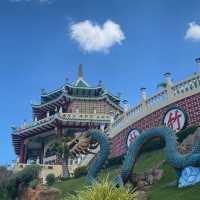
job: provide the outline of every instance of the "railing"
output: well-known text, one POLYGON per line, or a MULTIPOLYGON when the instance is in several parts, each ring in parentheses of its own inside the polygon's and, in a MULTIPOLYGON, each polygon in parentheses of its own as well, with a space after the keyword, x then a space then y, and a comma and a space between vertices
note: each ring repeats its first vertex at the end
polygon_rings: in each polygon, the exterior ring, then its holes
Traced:
MULTIPOLYGON (((46 177, 49 173, 53 173, 56 177, 62 176, 62 165, 58 165, 54 164, 55 165, 45 164, 36 164, 41 167, 40 177, 41 176, 42 177, 46 177)), ((16 166, 15 164, 14 170, 15 172, 23 170, 26 166, 30 166, 32 164, 16 163, 16 166)), ((69 173, 72 174, 73 174, 75 169, 80 166, 77 164, 73 164, 75 165, 68 165, 69 173)))
POLYGON ((162 107, 177 101, 188 96, 190 96, 196 93, 200 92, 200 74, 196 74, 186 80, 182 81, 181 81, 172 86, 168 85, 161 91, 155 95, 144 100, 138 105, 130 109, 117 119, 116 119, 110 127, 108 134, 112 137, 114 136, 123 129, 127 127, 129 125, 162 107))
MULTIPOLYGON (((57 165, 43 164, 36 164, 38 165, 43 169, 54 170, 57 166, 57 165)), ((33 165, 31 164, 18 163, 16 166, 19 168, 17 169, 23 169, 27 166, 33 165)))
POLYGON ((65 113, 59 112, 53 115, 42 119, 37 121, 34 121, 30 124, 25 124, 20 128, 18 128, 14 131, 18 132, 41 125, 47 123, 56 118, 59 119, 67 121, 78 121, 91 122, 96 121, 94 122, 111 123, 111 122, 112 119, 110 115, 106 114, 97 113, 91 114, 93 113, 65 113))

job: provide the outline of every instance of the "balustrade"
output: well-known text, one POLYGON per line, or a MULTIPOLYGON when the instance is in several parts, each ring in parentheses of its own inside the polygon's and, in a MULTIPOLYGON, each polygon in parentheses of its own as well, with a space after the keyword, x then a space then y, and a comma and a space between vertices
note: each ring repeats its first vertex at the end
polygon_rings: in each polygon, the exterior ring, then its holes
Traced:
POLYGON ((132 123, 133 123, 139 119, 138 117, 141 116, 143 117, 158 109, 162 106, 167 105, 171 103, 176 101, 181 98, 185 98, 186 96, 196 94, 194 93, 200 92, 200 74, 195 74, 195 75, 186 80, 181 81, 174 85, 172 84, 167 85, 167 87, 162 89, 160 92, 152 96, 145 99, 143 98, 141 103, 138 105, 130 109, 114 121, 111 126, 109 131, 108 132, 112 134, 110 135, 114 135, 116 134, 122 129, 126 127, 127 123, 131 124, 132 123))

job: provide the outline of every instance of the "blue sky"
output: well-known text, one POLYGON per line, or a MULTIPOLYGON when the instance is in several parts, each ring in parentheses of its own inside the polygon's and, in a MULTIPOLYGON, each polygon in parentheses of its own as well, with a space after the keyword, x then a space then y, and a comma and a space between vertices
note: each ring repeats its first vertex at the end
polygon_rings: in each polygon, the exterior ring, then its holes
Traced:
POLYGON ((18 127, 24 120, 31 121, 31 101, 39 101, 40 89, 44 88, 49 91, 62 85, 67 77, 71 81, 75 81, 77 74, 77 67, 81 62, 84 66, 85 79, 92 85, 96 85, 100 79, 106 87, 115 94, 122 93, 122 99, 127 99, 132 106, 140 100, 139 88, 147 87, 148 96, 156 92, 156 85, 163 81, 163 74, 170 71, 175 81, 183 79, 195 72, 197 69, 194 59, 200 55, 200 1, 196 0, 187 1, 177 0, 154 0, 150 1, 140 0, 100 0, 53 0, 49 2, 40 2, 40 0, 0 0, 0 96, 1 101, 0 108, 1 112, 0 119, 0 164, 10 163, 15 157, 11 142, 11 125, 15 123, 18 127), (100 39, 95 43, 94 35, 87 34, 86 39, 81 25, 88 25, 87 33, 95 28, 100 39), (73 24, 76 29, 72 31, 73 24))

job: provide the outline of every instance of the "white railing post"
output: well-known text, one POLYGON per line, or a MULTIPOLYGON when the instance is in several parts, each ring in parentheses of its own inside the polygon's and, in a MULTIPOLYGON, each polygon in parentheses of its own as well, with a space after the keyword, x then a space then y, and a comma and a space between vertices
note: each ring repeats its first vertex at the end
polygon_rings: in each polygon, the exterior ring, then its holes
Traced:
POLYGON ((166 86, 167 91, 167 95, 170 100, 173 96, 173 89, 172 91, 173 84, 171 76, 171 73, 168 72, 164 74, 166 86))
POLYGON ((199 57, 194 60, 196 61, 198 68, 197 73, 200 73, 200 57, 199 57))
POLYGON ((142 108, 145 112, 148 108, 147 103, 147 99, 146 88, 142 87, 144 88, 140 88, 140 91, 142 100, 141 105, 142 103, 142 108))

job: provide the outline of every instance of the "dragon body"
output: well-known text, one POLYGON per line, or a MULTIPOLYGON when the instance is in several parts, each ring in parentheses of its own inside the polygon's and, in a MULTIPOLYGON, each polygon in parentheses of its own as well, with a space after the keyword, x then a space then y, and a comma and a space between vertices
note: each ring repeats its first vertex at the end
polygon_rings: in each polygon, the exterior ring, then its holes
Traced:
MULTIPOLYGON (((177 145, 176 136, 174 132, 170 129, 165 127, 155 128, 148 130, 143 133, 138 137, 136 139, 133 144, 130 145, 126 155, 122 166, 120 176, 114 181, 118 185, 122 185, 126 183, 134 168, 136 161, 138 157, 142 151, 144 145, 153 139, 158 138, 162 139, 165 143, 164 151, 166 156, 166 159, 170 165, 174 167, 179 172, 183 169, 188 166, 199 167, 200 165, 200 141, 197 141, 196 145, 193 148, 192 152, 188 154, 184 155, 180 154, 177 150, 177 145)), ((86 145, 82 148, 82 152, 88 152, 91 145, 97 147, 98 143, 100 146, 100 150, 96 159, 90 166, 87 177, 88 183, 92 184, 96 178, 98 173, 102 167, 104 163, 108 158, 110 149, 110 145, 108 137, 105 134, 98 130, 91 130, 86 132, 84 137, 86 138, 87 144, 90 144, 90 146, 86 145)))

